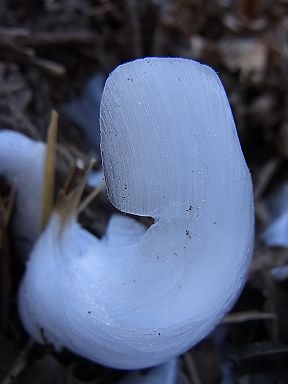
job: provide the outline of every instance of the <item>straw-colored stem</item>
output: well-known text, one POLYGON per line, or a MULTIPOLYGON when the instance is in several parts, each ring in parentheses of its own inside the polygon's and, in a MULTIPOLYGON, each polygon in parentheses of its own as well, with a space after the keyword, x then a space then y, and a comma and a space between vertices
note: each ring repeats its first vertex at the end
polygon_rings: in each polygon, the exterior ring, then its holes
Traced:
POLYGON ((50 217, 51 213, 53 209, 54 201, 54 193, 55 173, 56 151, 57 138, 58 122, 58 113, 53 110, 51 114, 51 119, 50 124, 48 129, 47 142, 47 148, 45 166, 45 174, 44 183, 42 213, 42 229, 44 229, 50 217))
POLYGON ((92 190, 92 192, 80 203, 77 211, 78 215, 89 205, 92 201, 105 187, 105 181, 103 180, 100 184, 99 186, 92 190))

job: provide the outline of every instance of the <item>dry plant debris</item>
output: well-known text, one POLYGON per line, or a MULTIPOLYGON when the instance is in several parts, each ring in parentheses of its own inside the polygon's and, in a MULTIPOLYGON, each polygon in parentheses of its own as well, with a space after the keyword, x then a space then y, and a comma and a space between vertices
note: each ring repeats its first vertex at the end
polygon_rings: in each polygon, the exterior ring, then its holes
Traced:
MULTIPOLYGON (((12 0, 0 3, 0 128, 18 130, 33 138, 45 140, 52 108, 60 111, 64 103, 80 95, 87 79, 97 72, 107 74, 118 64, 137 57, 153 55, 158 56, 179 56, 193 58, 212 66, 219 72, 229 96, 244 152, 254 180, 256 215, 256 237, 255 254, 246 288, 232 312, 209 338, 184 356, 181 362, 183 383, 285 383, 288 379, 288 278, 280 282, 274 279, 271 272, 274 267, 288 265, 288 250, 284 248, 269 248, 262 244, 260 236, 269 219, 266 202, 288 178, 288 39, 288 2, 284 0, 269 1, 259 0, 219 0, 215 1, 187 0, 96 0, 56 0, 26 1, 12 0)), ((58 355, 48 347, 34 346, 22 360, 28 340, 19 323, 16 306, 17 287, 23 270, 23 262, 15 255, 9 223, 12 218, 13 188, 1 179, 0 186, 0 379, 12 383, 117 383, 124 373, 90 363, 65 351, 58 355), (17 373, 14 377, 8 376, 14 368, 17 373)), ((57 152, 55 191, 60 190, 75 159, 89 160, 90 154, 79 127, 70 122, 60 113, 57 152)), ((98 236, 102 235, 109 217, 115 209, 109 204, 104 192, 100 194, 80 215, 81 223, 98 236)), ((88 189, 84 192, 86 196, 92 191, 88 189)))

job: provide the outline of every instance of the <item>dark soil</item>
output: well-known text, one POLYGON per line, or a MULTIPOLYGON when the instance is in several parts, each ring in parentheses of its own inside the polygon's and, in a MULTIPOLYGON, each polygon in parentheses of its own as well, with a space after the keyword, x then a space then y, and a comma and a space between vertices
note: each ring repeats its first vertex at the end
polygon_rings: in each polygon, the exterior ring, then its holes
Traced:
MULTIPOLYGON (((243 150, 253 178, 256 210, 256 233, 255 254, 246 286, 232 312, 213 334, 181 358, 181 375, 184 383, 207 384, 219 383, 264 384, 288 382, 288 279, 278 283, 271 275, 271 268, 288 264, 288 250, 284 248, 269 248, 261 242, 260 235, 269 222, 265 201, 288 178, 288 2, 284 0, 202 0, 24 0, 1 0, 0 5, 0 129, 11 129, 23 132, 32 138, 45 140, 52 108, 60 111, 59 130, 59 157, 57 167, 57 189, 64 181, 75 158, 89 159, 91 152, 78 126, 61 113, 63 104, 79 96, 90 76, 96 73, 106 76, 119 64, 142 56, 171 56, 191 58, 210 65, 219 73, 229 97, 243 150)), ((17 288, 24 269, 23 263, 16 253, 10 240, 10 217, 13 213, 13 190, 5 180, 0 180, 1 201, 0 210, 1 255, 0 274, 0 382, 12 372, 7 383, 27 384, 54 383, 116 383, 125 373, 88 362, 67 351, 57 354, 50 346, 31 345, 20 323, 16 308, 17 288)), ((82 224, 98 236, 103 234, 108 218, 114 210, 103 191, 80 217, 82 224)))

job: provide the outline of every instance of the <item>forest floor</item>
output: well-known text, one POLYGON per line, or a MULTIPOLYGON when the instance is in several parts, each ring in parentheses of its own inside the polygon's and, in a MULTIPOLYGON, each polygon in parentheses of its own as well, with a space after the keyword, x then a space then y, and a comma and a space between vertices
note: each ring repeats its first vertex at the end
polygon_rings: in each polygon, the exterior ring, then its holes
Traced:
MULTIPOLYGON (((286 247, 267 247, 260 237, 269 224, 269 200, 288 180, 288 0, 219 0, 215 1, 187 0, 89 0, 5 0, 0 2, 0 128, 20 131, 35 139, 45 141, 52 109, 59 111, 59 133, 58 144, 61 154, 57 167, 57 188, 62 185, 73 161, 80 158, 86 161, 92 156, 97 157, 97 150, 92 148, 83 136, 78 119, 64 112, 68 103, 83 96, 83 90, 88 80, 97 75, 104 79, 118 64, 141 57, 150 56, 184 57, 194 59, 212 66, 220 76, 229 98, 243 151, 253 178, 256 214, 256 233, 255 252, 247 283, 237 304, 215 332, 181 358, 180 366, 183 383, 197 384, 230 383, 253 384, 288 383, 288 274, 279 280, 271 271, 288 264, 288 251, 286 247)), ((1 179, 0 230, 0 371, 0 382, 20 384, 61 383, 116 383, 126 373, 91 363, 67 351, 57 354, 51 347, 32 344, 22 327, 17 312, 17 290, 25 266, 10 242, 11 186, 1 179)), ((103 235, 107 221, 114 209, 103 191, 80 217, 80 222, 98 236, 103 235)), ((91 126, 95 115, 91 116, 87 125, 91 126)), ((100 168, 99 156, 96 169, 100 168)), ((95 108, 97 117, 99 103, 95 108)))

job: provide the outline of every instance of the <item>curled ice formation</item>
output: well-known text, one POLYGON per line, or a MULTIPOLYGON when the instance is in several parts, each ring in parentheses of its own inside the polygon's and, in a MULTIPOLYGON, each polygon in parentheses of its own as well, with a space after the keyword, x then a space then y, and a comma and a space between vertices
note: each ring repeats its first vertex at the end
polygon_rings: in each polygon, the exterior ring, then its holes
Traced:
POLYGON ((154 217, 156 221, 148 230, 128 217, 118 217, 110 222, 106 236, 100 241, 78 225, 74 217, 67 221, 64 228, 59 213, 55 212, 32 252, 20 290, 19 305, 21 317, 28 332, 39 342, 50 341, 57 347, 66 347, 83 356, 109 366, 126 369, 144 368, 162 363, 182 353, 206 336, 229 310, 239 295, 244 284, 252 253, 254 230, 254 215, 251 180, 241 149, 227 97, 218 77, 212 69, 191 60, 163 58, 146 58, 122 65, 111 74, 106 83, 101 104, 101 146, 105 177, 111 202, 123 212, 154 217))

